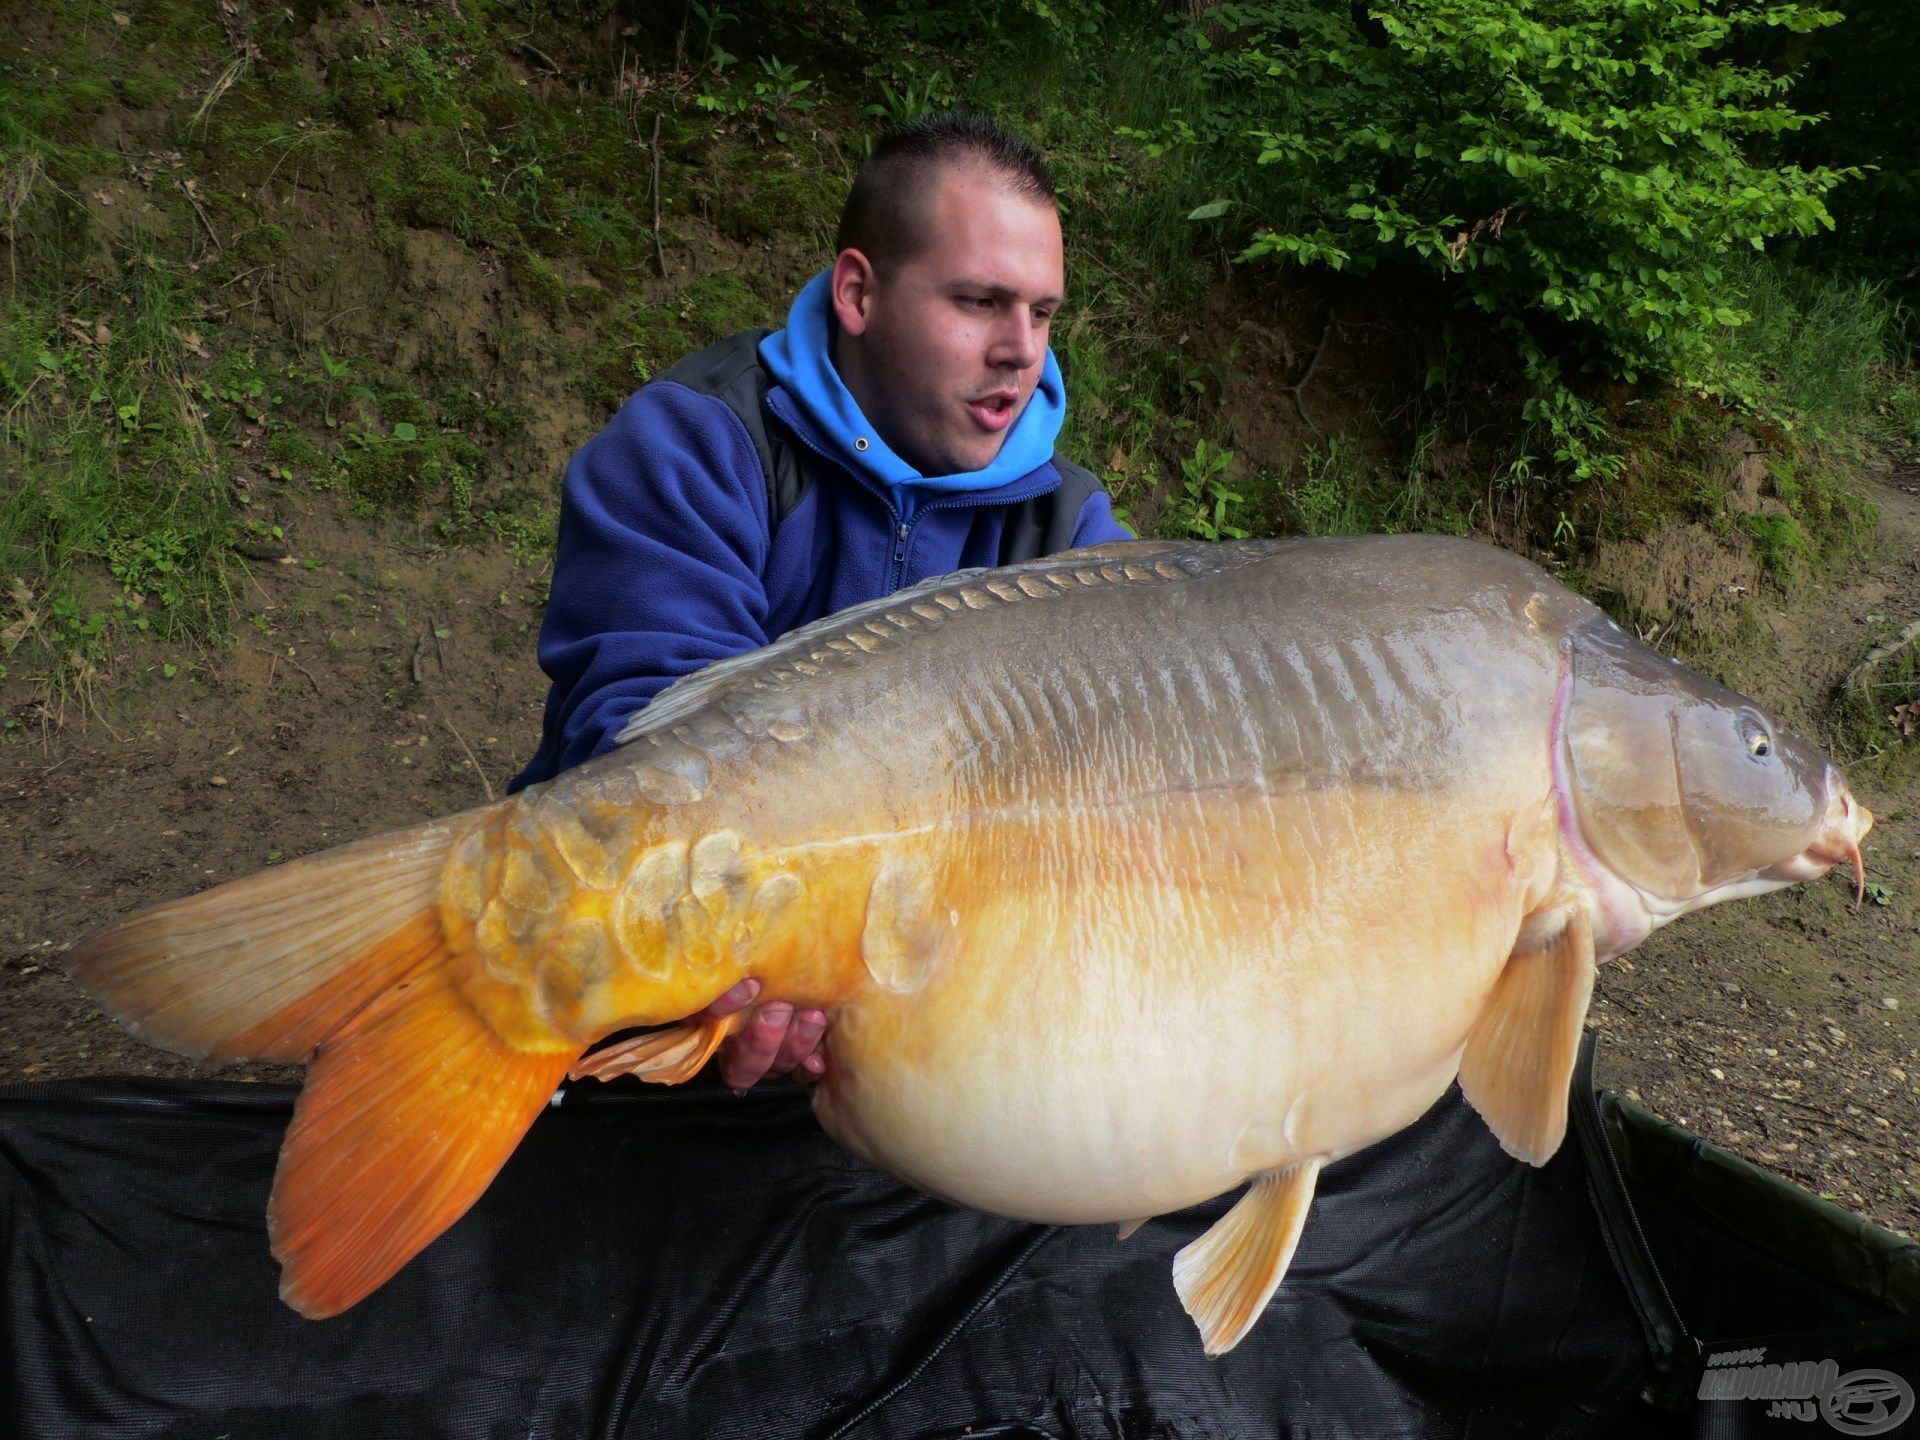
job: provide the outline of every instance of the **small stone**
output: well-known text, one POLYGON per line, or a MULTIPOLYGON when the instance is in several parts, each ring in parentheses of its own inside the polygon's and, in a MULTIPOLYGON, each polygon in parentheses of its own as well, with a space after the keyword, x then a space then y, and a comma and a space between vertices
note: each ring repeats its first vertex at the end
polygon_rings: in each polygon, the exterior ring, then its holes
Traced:
POLYGON ((1888 996, 1882 998, 1881 1003, 1882 1007, 1888 1010, 1899 1010, 1899 1001, 1897 997, 1888 996))
POLYGON ((209 777, 208 783, 213 786, 226 786, 228 782, 225 776, 216 775, 209 777))
POLYGON ((1711 1067, 1707 1070, 1707 1074, 1717 1081, 1725 1081, 1725 1076, 1724 1071, 1718 1067, 1711 1067))
POLYGON ((1825 1027, 1829 1036, 1835 1043, 1844 1043, 1846 1039, 1845 1032, 1835 1025, 1830 1024, 1825 1027))

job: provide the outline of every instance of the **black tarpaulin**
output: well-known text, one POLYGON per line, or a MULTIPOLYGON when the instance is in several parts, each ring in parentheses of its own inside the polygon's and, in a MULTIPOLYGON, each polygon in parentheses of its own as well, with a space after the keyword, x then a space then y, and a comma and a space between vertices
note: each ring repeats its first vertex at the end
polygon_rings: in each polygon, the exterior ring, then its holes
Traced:
POLYGON ((1229 1356, 1206 1359, 1170 1283, 1172 1254, 1225 1211, 1232 1197, 1150 1222, 1124 1243, 1107 1227, 1056 1229, 991 1218, 931 1200, 856 1161, 824 1137, 796 1089, 610 1086, 570 1091, 538 1124, 473 1211, 380 1291, 341 1318, 309 1323, 279 1304, 262 1216, 293 1092, 266 1086, 120 1081, 45 1084, 0 1090, 0 1219, 7 1243, 0 1347, 0 1436, 39 1437, 723 1437, 1473 1437, 1868 1434, 1819 1419, 1768 1418, 1767 1401, 1693 1401, 1715 1341, 1767 1335, 1854 1371, 1869 1363, 1920 1381, 1920 1251, 1593 1090, 1582 1074, 1574 1140, 1538 1172, 1507 1159, 1455 1091, 1401 1135, 1327 1169, 1289 1276, 1251 1335, 1229 1356))

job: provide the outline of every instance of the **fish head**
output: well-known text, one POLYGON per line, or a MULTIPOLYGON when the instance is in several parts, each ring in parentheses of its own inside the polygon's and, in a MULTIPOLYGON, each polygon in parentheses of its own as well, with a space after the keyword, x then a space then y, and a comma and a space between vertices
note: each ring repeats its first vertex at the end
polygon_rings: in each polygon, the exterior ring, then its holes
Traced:
POLYGON ((1615 919, 1616 954, 1654 927, 1693 909, 1817 877, 1845 859, 1853 862, 1857 889, 1865 884, 1858 846, 1872 825, 1872 814, 1853 798, 1843 775, 1822 752, 1747 698, 1682 666, 1609 624, 1575 634, 1562 682, 1556 779, 1561 792, 1562 831, 1615 919))

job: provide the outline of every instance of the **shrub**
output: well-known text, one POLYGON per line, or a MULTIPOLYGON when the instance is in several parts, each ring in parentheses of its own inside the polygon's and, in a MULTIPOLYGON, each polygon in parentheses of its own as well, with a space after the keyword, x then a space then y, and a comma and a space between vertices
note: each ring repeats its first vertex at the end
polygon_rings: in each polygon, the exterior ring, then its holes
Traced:
POLYGON ((1309 0, 1219 4, 1179 29, 1164 63, 1203 81, 1200 104, 1143 136, 1154 150, 1197 146, 1225 157, 1223 195, 1191 217, 1241 225, 1245 260, 1285 260, 1349 271, 1413 265, 1443 278, 1464 307, 1484 312, 1512 334, 1540 395, 1527 415, 1555 436, 1557 457, 1579 477, 1608 471, 1599 416, 1567 383, 1571 368, 1629 380, 1660 374, 1702 387, 1712 385, 1715 336, 1745 317, 1725 300, 1727 257, 1782 234, 1808 234, 1832 224, 1822 198, 1847 172, 1749 159, 1754 142, 1809 123, 1781 99, 1788 79, 1726 58, 1729 44, 1759 26, 1810 32, 1840 17, 1792 0, 1642 0, 1596 7, 1585 0, 1417 0, 1349 7, 1309 0))

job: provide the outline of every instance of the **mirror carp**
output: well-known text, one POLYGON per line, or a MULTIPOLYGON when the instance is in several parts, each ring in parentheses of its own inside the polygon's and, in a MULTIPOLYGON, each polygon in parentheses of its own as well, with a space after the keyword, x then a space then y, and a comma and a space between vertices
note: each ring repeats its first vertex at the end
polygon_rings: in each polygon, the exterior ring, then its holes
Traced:
POLYGON ((1456 1081, 1511 1156, 1538 1166, 1562 1143, 1572 1068, 1597 966, 1684 912, 1854 866, 1871 819, 1828 759, 1749 701, 1651 650, 1525 559, 1463 539, 1375 538, 1107 545, 946 577, 837 614, 675 683, 629 721, 614 750, 500 803, 325 851, 124 919, 81 940, 64 959, 70 972, 141 1038, 192 1055, 308 1062, 309 1073, 282 1151, 268 1218, 287 1303, 311 1317, 336 1315, 375 1289, 470 1207, 568 1076, 690 1079, 740 1019, 685 1022, 744 977, 828 1017, 831 1060, 813 1103, 827 1132, 861 1158, 949 1202, 1034 1222, 1135 1224, 1249 1186, 1229 1212, 1176 1256, 1173 1281, 1210 1354, 1229 1350, 1255 1322, 1288 1267, 1322 1167, 1412 1123, 1456 1081))

